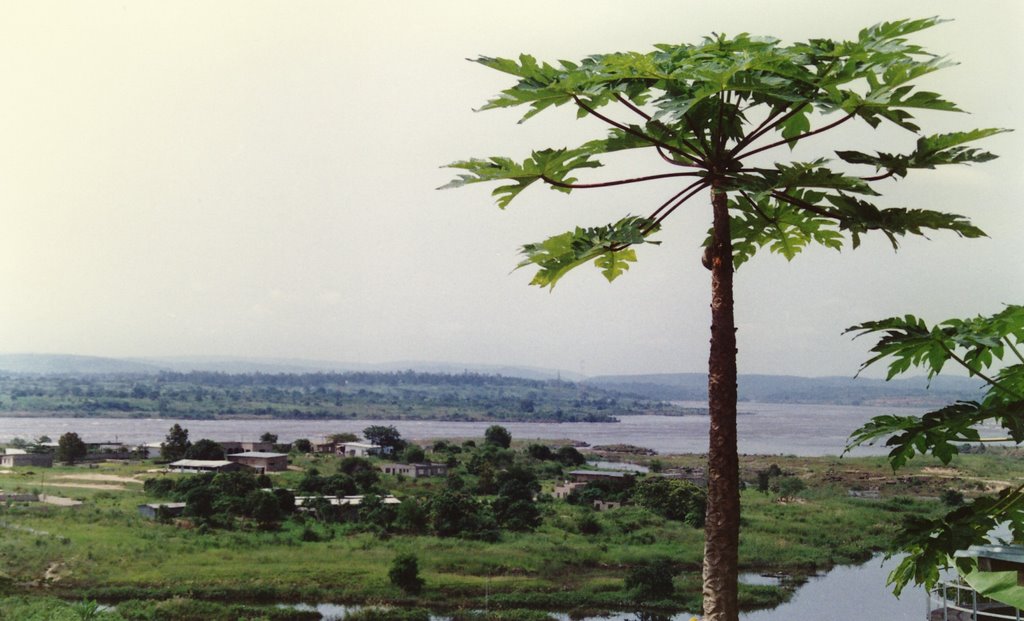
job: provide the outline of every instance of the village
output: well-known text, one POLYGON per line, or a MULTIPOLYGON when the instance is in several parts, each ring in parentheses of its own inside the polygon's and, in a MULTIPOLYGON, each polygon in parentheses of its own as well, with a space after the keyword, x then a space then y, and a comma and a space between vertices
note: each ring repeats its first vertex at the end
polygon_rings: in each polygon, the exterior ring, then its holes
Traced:
MULTIPOLYGON (((270 484, 269 474, 305 472, 306 467, 291 463, 296 460, 304 464, 311 460, 322 467, 332 458, 350 465, 375 472, 358 488, 381 495, 383 505, 398 505, 402 502, 382 485, 379 474, 400 482, 429 478, 447 480, 450 473, 460 462, 454 455, 476 447, 472 439, 459 446, 442 440, 421 446, 403 439, 393 427, 371 426, 364 431, 369 438, 358 438, 349 432, 314 441, 303 439, 280 445, 273 434, 265 434, 260 440, 240 441, 201 439, 193 444, 187 438, 187 431, 175 424, 164 441, 131 446, 115 442, 84 442, 72 431, 55 442, 44 436, 33 442, 17 440, 0 455, 0 467, 8 469, 8 474, 53 467, 55 462, 95 469, 100 464, 151 462, 160 468, 147 468, 147 475, 210 475, 244 473, 270 484), (427 450, 444 461, 425 460, 427 450)), ((566 469, 558 472, 548 493, 555 499, 574 502, 589 487, 587 503, 597 511, 620 507, 626 491, 633 489, 638 474, 647 475, 649 468, 626 462, 623 469, 567 469, 587 462, 583 454, 571 445, 552 448, 534 443, 526 451, 540 461, 553 461, 566 469)), ((301 479, 295 489, 286 490, 294 496, 282 509, 285 514, 308 512, 318 503, 327 502, 339 516, 354 516, 363 504, 364 494, 306 494, 310 488, 301 479)), ((491 479, 514 459, 510 454, 501 455, 493 449, 510 450, 511 435, 497 424, 488 429, 483 447, 489 449, 483 462, 470 470, 485 480, 477 485, 484 494, 496 491, 491 479)), ((166 519, 189 515, 187 501, 141 503, 137 508, 143 517, 166 519)), ((21 490, 0 490, 0 499, 15 502, 37 501, 74 507, 83 501, 47 494, 34 494, 21 490)), ((706 483, 702 468, 681 468, 651 475, 688 484, 697 496, 706 483)), ((527 500, 534 503, 541 489, 532 471, 528 477, 533 492, 527 500)))
MULTIPOLYGON (((162 441, 131 447, 112 442, 78 442, 66 433, 56 443, 44 437, 5 446, 0 474, 0 558, 5 559, 7 590, 73 599, 85 596, 120 607, 169 605, 168 601, 252 600, 414 603, 432 609, 479 606, 484 599, 511 608, 618 610, 638 605, 661 611, 690 610, 699 596, 690 577, 699 566, 707 480, 701 455, 661 455, 627 446, 590 447, 513 438, 505 427, 492 424, 482 437, 408 440, 391 427, 368 425, 360 438, 351 433, 283 443, 268 433, 252 441, 188 439, 186 430, 175 424, 162 441), (418 587, 399 586, 386 576, 396 559, 412 556, 417 562, 418 587), (555 595, 571 585, 572 601, 555 595), (348 559, 339 574, 338 556, 348 559)), ((744 585, 741 592, 745 609, 776 605, 788 598, 806 575, 839 563, 862 562, 889 543, 899 515, 928 515, 1017 478, 1019 473, 993 471, 996 455, 965 455, 962 462, 942 469, 930 463, 896 477, 881 458, 855 459, 743 456, 741 465, 747 526, 744 532, 745 570, 787 577, 772 584, 744 585)))

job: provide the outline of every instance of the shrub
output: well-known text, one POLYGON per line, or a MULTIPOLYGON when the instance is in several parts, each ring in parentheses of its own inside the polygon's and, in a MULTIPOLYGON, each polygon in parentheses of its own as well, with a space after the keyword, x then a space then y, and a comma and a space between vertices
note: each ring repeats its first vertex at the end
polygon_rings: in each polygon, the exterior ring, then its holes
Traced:
POLYGON ((944 505, 951 507, 956 507, 964 504, 965 498, 963 493, 954 489, 946 489, 941 495, 941 500, 944 505))
POLYGON ((506 449, 510 447, 512 438, 510 433, 505 427, 498 425, 491 425, 485 432, 484 440, 486 444, 492 444, 506 449))
POLYGON ((601 524, 596 517, 593 512, 585 512, 577 521, 576 526, 580 534, 589 535, 594 535, 599 534, 602 530, 601 524))
POLYGON ((390 582, 401 589, 406 593, 415 595, 421 591, 425 581, 419 575, 418 558, 413 554, 407 553, 403 553, 394 558, 388 573, 390 582))
POLYGON ((674 586, 672 580, 674 569, 669 559, 658 559, 653 561, 643 563, 632 568, 625 579, 625 586, 633 598, 638 601, 659 600, 666 599, 672 596, 674 592, 674 586))

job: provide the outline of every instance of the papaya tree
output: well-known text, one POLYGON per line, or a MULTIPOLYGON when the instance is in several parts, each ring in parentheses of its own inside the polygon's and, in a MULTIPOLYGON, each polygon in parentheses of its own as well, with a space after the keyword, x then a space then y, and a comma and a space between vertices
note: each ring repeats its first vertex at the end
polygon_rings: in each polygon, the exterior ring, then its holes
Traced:
POLYGON ((703 195, 709 196, 710 225, 701 260, 711 273, 711 332, 708 379, 710 424, 703 594, 707 621, 735 620, 738 615, 737 593, 739 505, 736 423, 736 329, 733 310, 733 272, 763 248, 791 259, 811 243, 838 250, 848 244, 856 248, 864 235, 877 230, 896 247, 901 236, 942 229, 971 239, 985 234, 962 216, 926 209, 876 205, 883 183, 907 176, 911 170, 991 160, 994 156, 969 144, 1004 130, 983 129, 924 135, 913 114, 916 110, 958 111, 957 106, 940 95, 916 88, 916 80, 952 64, 908 41, 908 36, 941 22, 932 18, 884 23, 861 30, 853 41, 818 39, 787 45, 768 37, 712 35, 695 44, 657 45, 652 51, 603 54, 549 64, 524 54, 517 59, 478 57, 475 62, 514 77, 514 84, 487 102, 482 110, 525 106, 524 120, 566 104, 576 109, 576 117, 600 120, 603 134, 576 147, 538 149, 525 158, 491 157, 450 163, 458 172, 446 188, 497 182, 492 194, 503 209, 531 186, 545 186, 562 193, 630 184, 664 184, 664 200, 642 215, 627 214, 609 225, 585 226, 522 247, 520 268, 536 268, 531 284, 551 288, 571 269, 592 262, 609 281, 619 277, 636 259, 638 246, 658 243, 655 236, 673 213, 703 195), (795 159, 796 147, 820 141, 828 131, 858 121, 871 130, 889 124, 916 138, 905 152, 868 152, 832 148, 834 158, 795 159), (626 151, 649 156, 651 174, 616 179, 582 180, 576 176, 602 166, 601 157, 626 151))
MULTIPOLYGON (((982 399, 958 401, 919 416, 884 415, 875 417, 851 435, 849 448, 884 440, 891 449, 887 458, 895 471, 917 456, 930 455, 948 465, 962 444, 992 442, 1021 446, 1024 436, 1024 305, 1010 305, 993 315, 951 319, 931 325, 914 314, 867 322, 849 328, 847 332, 880 336, 863 368, 884 360, 888 362, 887 380, 913 369, 923 369, 931 380, 948 365, 959 366, 984 384, 982 399)), ((904 555, 888 578, 897 596, 910 581, 930 588, 939 580, 940 570, 952 562, 970 582, 976 561, 968 556, 955 556, 957 552, 985 543, 998 526, 1006 525, 1014 542, 1024 544, 1024 485, 1010 485, 995 495, 978 495, 959 504, 938 518, 910 517, 901 527, 892 552, 904 555)), ((1024 606, 1024 594, 1018 591, 1013 606, 1024 606)))

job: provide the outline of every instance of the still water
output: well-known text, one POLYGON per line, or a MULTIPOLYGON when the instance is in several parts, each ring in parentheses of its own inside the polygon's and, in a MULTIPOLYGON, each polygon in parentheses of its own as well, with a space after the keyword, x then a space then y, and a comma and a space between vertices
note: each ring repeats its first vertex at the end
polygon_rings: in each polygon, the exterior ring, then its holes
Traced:
MULTIPOLYGON (((0 444, 16 437, 30 439, 45 435, 55 439, 65 432, 74 431, 86 442, 116 441, 137 444, 162 441, 171 425, 178 422, 188 430, 191 439, 209 438, 216 440, 254 440, 265 431, 277 434, 281 443, 301 438, 316 440, 328 434, 347 432, 358 434, 370 424, 394 425, 405 439, 450 438, 480 438, 491 422, 467 422, 379 420, 191 420, 153 419, 41 418, 0 418, 0 444)), ((824 405, 740 403, 738 425, 740 452, 750 454, 789 454, 801 456, 837 455, 842 453, 848 435, 872 417, 881 414, 909 415, 923 413, 922 409, 824 405)), ((704 416, 665 417, 640 415, 624 417, 617 423, 502 423, 516 439, 572 440, 592 445, 629 444, 651 449, 661 454, 704 453, 707 445, 708 419, 704 416)), ((859 455, 887 453, 883 447, 864 447, 852 452, 859 455)), ((700 402, 680 402, 683 406, 702 407, 700 402)))
MULTIPOLYGON (((896 560, 882 561, 880 556, 858 566, 839 566, 822 576, 812 578, 796 592, 791 602, 773 609, 740 614, 740 621, 921 621, 927 618, 925 610, 925 597, 922 591, 908 588, 899 600, 884 587, 888 573, 896 564, 896 560)), ((638 616, 630 611, 607 616, 579 618, 562 613, 551 613, 561 621, 637 621, 638 616)), ((359 608, 330 604, 300 606, 301 608, 318 610, 327 621, 344 619, 345 613, 359 608)), ((689 621, 696 613, 680 613, 667 618, 671 621, 689 621)), ((439 615, 432 617, 432 621, 447 621, 449 617, 439 615)))
MULTIPOLYGON (((812 578, 800 588, 788 603, 771 610, 761 610, 740 614, 740 621, 921 621, 926 618, 924 593, 915 589, 907 589, 900 600, 884 588, 886 576, 896 564, 895 560, 883 562, 879 556, 862 565, 837 567, 823 576, 812 578)), ((359 606, 344 606, 333 604, 299 606, 306 610, 318 610, 326 621, 345 619, 345 612, 358 610, 359 606)), ((560 621, 636 621, 640 618, 634 612, 624 612, 601 617, 572 617, 564 613, 550 613, 560 621)), ((680 613, 667 618, 671 621, 689 621, 696 613, 680 613)), ((450 617, 435 615, 431 621, 447 621, 450 617)))

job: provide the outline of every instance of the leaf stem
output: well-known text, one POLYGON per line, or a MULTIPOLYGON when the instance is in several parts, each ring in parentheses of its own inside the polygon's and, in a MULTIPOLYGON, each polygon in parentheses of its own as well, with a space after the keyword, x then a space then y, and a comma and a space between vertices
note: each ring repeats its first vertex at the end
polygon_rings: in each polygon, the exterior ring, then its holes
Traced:
POLYGON ((1017 399, 1024 399, 1024 395, 1021 395, 989 377, 979 369, 975 369, 945 343, 938 339, 938 343, 946 352, 950 358, 968 370, 970 374, 978 377, 994 388, 1008 395, 1017 399))
MULTIPOLYGON (((620 94, 622 93, 616 93, 616 99, 628 108, 643 118, 649 123, 652 121, 652 117, 620 94)), ((684 138, 677 136, 680 142, 700 156, 701 158, 706 160, 708 156, 707 149, 703 150, 694 145, 689 141, 684 138)), ((688 124, 691 120, 687 117, 688 124)), ((696 132, 694 132, 696 137, 696 132)))
MULTIPOLYGON (((784 144, 791 144, 808 137, 830 130, 854 117, 854 113, 850 113, 844 117, 834 122, 820 128, 786 139, 775 142, 742 154, 736 157, 737 160, 741 160, 752 155, 765 151, 784 144)), ((772 126, 777 127, 778 123, 772 126)))
POLYGON ((811 212, 826 217, 841 221, 836 215, 807 202, 788 195, 774 189, 770 194, 774 197, 811 212))
POLYGON ((891 170, 886 173, 880 175, 865 177, 861 177, 861 180, 866 181, 877 181, 886 179, 895 175, 895 171, 891 170))
POLYGON ((1006 343, 1009 348, 1022 363, 1024 363, 1024 357, 1013 342, 1009 338, 1008 336, 1004 336, 1003 339, 1006 343))
POLYGON ((621 103, 634 112, 642 117, 647 121, 650 121, 652 117, 645 112, 619 93, 616 93, 615 98, 621 103))
POLYGON ((693 155, 654 138, 643 132, 637 130, 632 127, 615 121, 606 116, 599 113, 591 107, 586 105, 577 95, 573 95, 574 100, 578 106, 590 114, 612 126, 625 132, 649 142, 653 145, 659 146, 664 148, 671 152, 678 154, 691 161, 697 167, 707 168, 707 165, 698 158, 693 155))
POLYGON ((661 179, 692 176, 702 176, 704 173, 696 172, 687 172, 685 173, 667 173, 642 177, 603 182, 583 184, 571 184, 557 181, 544 175, 540 175, 539 179, 552 186, 570 189, 585 189, 600 188, 637 183, 661 179))
POLYGON ((680 206, 701 191, 712 185, 710 180, 703 178, 690 186, 682 192, 679 193, 656 210, 649 218, 655 220, 652 224, 648 226, 646 230, 649 231, 659 225, 666 218, 680 206), (663 211, 677 197, 685 193, 685 194, 663 213, 659 216, 659 212, 663 211))

